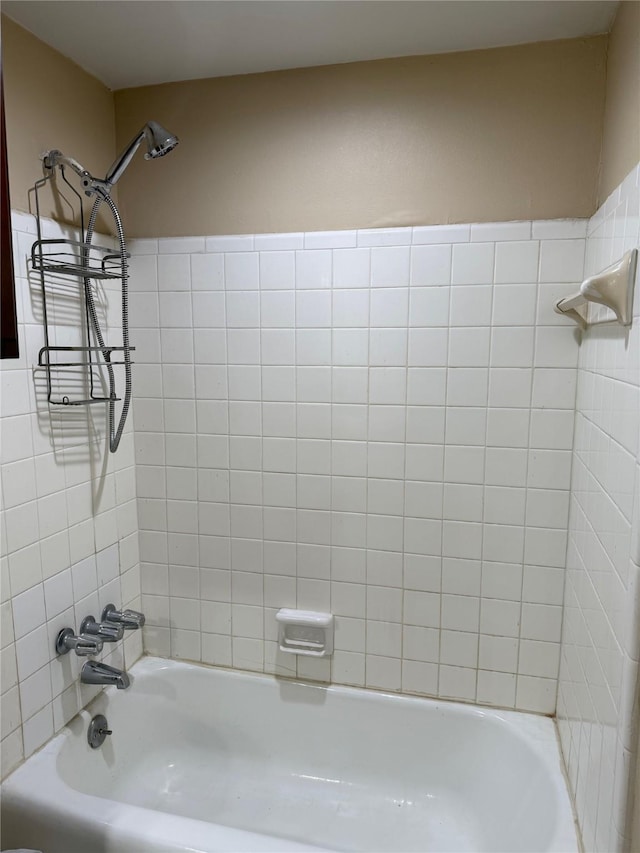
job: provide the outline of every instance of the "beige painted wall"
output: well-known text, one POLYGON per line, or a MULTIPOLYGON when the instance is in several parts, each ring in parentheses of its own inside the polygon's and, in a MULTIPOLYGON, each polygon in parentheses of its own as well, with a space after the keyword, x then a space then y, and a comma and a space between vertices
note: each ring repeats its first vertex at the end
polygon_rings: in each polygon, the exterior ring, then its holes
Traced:
POLYGON ((195 81, 118 91, 116 95, 117 143, 122 147, 148 118, 157 119, 182 138, 178 150, 158 163, 149 163, 137 158, 120 184, 120 199, 129 232, 139 236, 285 231, 590 215, 595 209, 604 101, 606 36, 454 54, 396 59, 195 81))
MULTIPOLYGON (((115 119, 113 94, 100 82, 69 60, 6 17, 2 16, 2 55, 7 131, 7 141, 11 199, 12 208, 30 210, 29 191, 42 172, 40 159, 43 152, 52 148, 57 148, 74 157, 89 171, 98 175, 104 174, 115 157, 115 119)), ((43 193, 44 207, 43 214, 64 221, 69 221, 69 209, 57 194, 43 193)))
POLYGON ((627 0, 620 5, 608 43, 605 113, 601 169, 598 199, 600 205, 640 160, 640 2, 627 0))
MULTIPOLYGON (((427 57, 380 61, 199 81, 120 91, 114 96, 101 83, 3 15, 2 33, 12 204, 19 209, 29 209, 28 192, 39 172, 39 156, 54 145, 72 154, 91 170, 101 175, 115 156, 115 124, 120 148, 149 117, 159 118, 183 138, 177 152, 155 164, 136 158, 118 189, 130 235, 296 230, 520 218, 589 215, 639 159, 640 135, 637 106, 640 101, 640 2, 624 2, 621 6, 610 42, 599 192, 595 187, 604 98, 605 37, 427 57)), ((52 198, 43 212, 65 219, 68 210, 52 198)))

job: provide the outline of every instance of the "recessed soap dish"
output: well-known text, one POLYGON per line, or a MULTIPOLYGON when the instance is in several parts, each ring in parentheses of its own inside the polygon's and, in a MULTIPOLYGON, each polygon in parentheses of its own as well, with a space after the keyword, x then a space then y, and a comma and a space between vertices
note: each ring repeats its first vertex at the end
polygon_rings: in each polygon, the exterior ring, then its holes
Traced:
POLYGON ((278 625, 278 637, 279 647, 281 651, 294 654, 321 657, 331 655, 333 651, 333 614, 327 613, 284 608, 277 611, 276 618, 278 625))

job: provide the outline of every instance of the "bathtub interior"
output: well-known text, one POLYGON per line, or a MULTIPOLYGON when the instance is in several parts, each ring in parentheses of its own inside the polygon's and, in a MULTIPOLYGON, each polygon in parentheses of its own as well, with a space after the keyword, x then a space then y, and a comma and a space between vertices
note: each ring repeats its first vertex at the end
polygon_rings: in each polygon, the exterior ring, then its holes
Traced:
MULTIPOLYGON (((86 714, 72 722, 57 757, 57 773, 71 789, 108 800, 336 850, 542 851, 551 849, 558 829, 557 793, 549 780, 549 765, 519 730, 520 714, 491 712, 453 704, 332 687, 313 686, 271 678, 149 660, 137 665, 134 687, 124 696, 110 691, 97 698, 89 713, 105 713, 114 732, 101 749, 91 751, 86 742, 86 714)), ((535 737, 554 739, 553 722, 535 718, 535 737)))

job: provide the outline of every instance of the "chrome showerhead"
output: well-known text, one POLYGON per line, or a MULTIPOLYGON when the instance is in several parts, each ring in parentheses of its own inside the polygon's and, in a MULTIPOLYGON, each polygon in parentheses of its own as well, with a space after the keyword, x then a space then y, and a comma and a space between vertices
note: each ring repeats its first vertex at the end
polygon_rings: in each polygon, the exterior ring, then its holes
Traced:
POLYGON ((158 123, 154 121, 150 121, 145 125, 144 132, 148 149, 144 159, 153 159, 164 156, 174 149, 179 142, 178 138, 168 131, 158 123))
POLYGON ((179 141, 177 137, 170 133, 155 121, 149 121, 115 161, 106 174, 105 181, 109 186, 113 186, 119 179, 127 167, 141 143, 146 140, 147 148, 145 159, 154 159, 165 155, 175 148, 179 141))

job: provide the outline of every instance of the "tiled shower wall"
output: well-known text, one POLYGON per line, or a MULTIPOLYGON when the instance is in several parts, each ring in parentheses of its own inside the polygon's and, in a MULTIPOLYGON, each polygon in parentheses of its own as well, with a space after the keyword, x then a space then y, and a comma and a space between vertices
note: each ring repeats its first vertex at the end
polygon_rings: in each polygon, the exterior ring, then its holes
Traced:
POLYGON ((132 338, 137 346, 134 415, 145 643, 151 653, 273 673, 379 688, 446 697, 552 713, 556 702, 578 347, 573 323, 553 312, 554 302, 574 289, 583 276, 586 222, 571 220, 319 233, 146 240, 132 243, 132 338), (336 617, 335 654, 331 660, 296 658, 277 651, 274 613, 282 606, 331 611, 336 617))
MULTIPOLYGON (((640 296, 636 280, 634 322, 630 330, 611 323, 589 327, 580 345, 565 606, 558 704, 561 741, 585 846, 587 850, 614 851, 629 849, 629 808, 633 793, 632 776, 636 761, 639 639, 638 635, 640 558, 640 296)), ((640 168, 636 168, 598 211, 589 223, 586 256, 586 274, 594 274, 620 258, 626 250, 640 246, 640 168)), ((594 319, 607 317, 606 309, 598 309, 594 319)))
MULTIPOLYGON (((61 627, 78 627, 83 617, 92 613, 97 619, 106 602, 140 607, 138 539, 135 494, 133 433, 131 423, 116 455, 105 454, 105 406, 50 408, 47 403, 44 371, 37 368, 38 351, 44 343, 40 284, 29 271, 27 261, 36 232, 34 217, 14 212, 12 220, 20 346, 20 359, 0 361, 0 435, 2 468, 0 525, 2 611, 1 616, 1 751, 3 776, 50 738, 94 696, 97 690, 78 683, 80 660, 73 653, 58 659, 53 645, 61 627)), ((50 280, 50 325, 55 345, 81 345, 83 316, 80 281, 50 280)), ((125 642, 105 647, 102 657, 117 666, 135 661, 142 649, 140 632, 132 632, 125 642)), ((108 330, 118 336, 120 296, 117 288, 99 288, 99 313, 108 330)), ((84 370, 57 372, 59 392, 85 395, 84 370)), ((46 238, 75 236, 52 221, 44 224, 46 238)))

